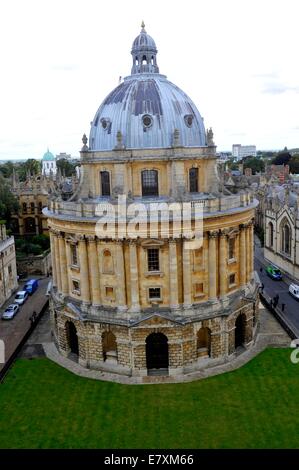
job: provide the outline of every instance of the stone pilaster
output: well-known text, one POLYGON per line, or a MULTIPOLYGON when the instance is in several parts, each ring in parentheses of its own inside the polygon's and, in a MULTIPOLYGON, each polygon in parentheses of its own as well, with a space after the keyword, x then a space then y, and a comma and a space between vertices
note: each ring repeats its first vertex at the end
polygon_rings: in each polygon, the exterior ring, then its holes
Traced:
POLYGON ((54 238, 54 250, 55 256, 56 276, 56 283, 58 292, 61 292, 62 287, 61 286, 61 279, 60 262, 59 243, 57 235, 59 234, 55 233, 54 238))
POLYGON ((117 309, 120 311, 127 311, 126 294, 126 290, 125 267, 124 260, 123 241, 116 241, 116 265, 117 285, 116 289, 117 305, 117 309))
POLYGON ((220 233, 219 252, 219 292, 220 298, 226 297, 225 296, 227 292, 227 231, 223 229, 220 233))
POLYGON ((49 230, 50 236, 51 257, 52 261, 52 282, 53 286, 57 287, 57 277, 56 268, 55 249, 55 245, 54 234, 52 230, 49 230))
POLYGON ((217 257, 216 248, 216 243, 218 236, 218 231, 213 231, 209 232, 209 299, 215 301, 217 297, 217 268, 216 261, 217 263, 216 255, 217 257))
POLYGON ((84 303, 90 303, 90 295, 89 280, 89 276, 88 259, 86 241, 84 236, 78 236, 79 241, 78 246, 80 266, 80 282, 81 298, 84 303))
POLYGON ((68 271, 67 264, 66 251, 65 240, 64 235, 60 233, 58 236, 59 244, 59 254, 61 282, 61 291, 64 295, 68 295, 69 291, 68 280, 68 271))
POLYGON ((240 232, 239 239, 240 237, 239 255, 239 259, 240 279, 240 287, 243 287, 246 283, 246 249, 245 242, 246 244, 245 226, 241 224, 240 228, 240 232))
POLYGON ((98 306, 101 305, 100 284, 100 278, 98 266, 96 240, 95 236, 87 236, 88 257, 89 273, 91 285, 90 286, 91 301, 94 306, 98 306))
POLYGON ((130 277, 131 299, 131 306, 130 310, 133 312, 137 312, 140 310, 139 289, 138 267, 137 254, 137 245, 135 240, 131 240, 129 244, 130 269, 130 277))
POLYGON ((170 308, 175 309, 179 308, 178 289, 178 276, 177 253, 177 243, 175 239, 171 239, 169 242, 169 286, 170 290, 169 294, 170 298, 170 308))
POLYGON ((191 268, 191 250, 187 248, 188 244, 188 240, 183 240, 182 260, 183 264, 183 290, 184 308, 187 308, 191 307, 192 303, 192 291, 191 268))

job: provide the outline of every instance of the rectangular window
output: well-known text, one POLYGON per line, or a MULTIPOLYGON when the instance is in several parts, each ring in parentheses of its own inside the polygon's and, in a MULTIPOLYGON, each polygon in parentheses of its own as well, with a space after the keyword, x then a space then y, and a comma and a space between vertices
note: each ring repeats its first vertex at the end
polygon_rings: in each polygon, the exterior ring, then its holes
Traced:
POLYGON ((78 259, 77 246, 75 245, 71 245, 71 261, 72 265, 77 266, 78 264, 78 259))
POLYGON ((106 298, 110 299, 114 299, 114 288, 112 287, 107 287, 109 286, 105 287, 105 290, 106 298))
POLYGON ((195 297, 202 296, 204 294, 203 287, 203 283, 196 283, 194 287, 194 295, 195 297))
POLYGON ((149 288, 149 299, 152 300, 161 300, 161 288, 160 288, 153 287, 149 288))
POLYGON ((230 238, 229 241, 229 260, 234 259, 235 257, 235 238, 230 238))
POLYGON ((73 280, 72 283, 73 287, 72 291, 75 293, 80 295, 80 282, 76 280, 73 280))
POLYGON ((191 168, 189 171, 189 188, 191 193, 198 192, 198 169, 196 168, 191 168))
POLYGON ((141 172, 142 180, 142 195, 145 196, 157 196, 159 195, 158 184, 158 171, 156 170, 145 170, 141 172))
POLYGON ((203 248, 198 248, 193 251, 193 267, 194 271, 198 271, 202 269, 203 267, 203 248))
POLYGON ((148 249, 148 271, 159 271, 159 249, 148 249))
POLYGON ((102 196, 110 196, 111 192, 110 191, 110 175, 108 171, 102 171, 100 172, 101 178, 101 192, 102 196))
POLYGON ((31 204, 30 202, 31 212, 33 215, 35 211, 35 206, 33 202, 31 204))
POLYGON ((10 264, 8 267, 8 273, 11 278, 12 276, 12 268, 10 264))
POLYGON ((230 286, 235 285, 235 274, 230 274, 229 277, 229 284, 230 286))

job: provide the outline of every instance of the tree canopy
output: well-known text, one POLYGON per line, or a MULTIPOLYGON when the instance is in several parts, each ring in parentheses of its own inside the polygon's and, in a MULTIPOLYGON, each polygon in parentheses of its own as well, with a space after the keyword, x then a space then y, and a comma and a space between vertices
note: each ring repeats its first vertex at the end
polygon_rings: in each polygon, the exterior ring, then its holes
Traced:
POLYGON ((243 169, 250 168, 252 169, 252 174, 255 174, 259 172, 264 172, 265 168, 265 164, 263 159, 262 158, 250 157, 246 157, 243 161, 243 169))
POLYGON ((68 177, 69 177, 75 174, 76 170, 75 169, 76 165, 72 162, 64 158, 60 158, 62 159, 58 159, 56 163, 58 169, 59 168, 60 170, 62 175, 68 177))
POLYGON ((18 201, 17 200, 15 196, 11 193, 9 184, 0 173, 0 219, 4 219, 7 221, 9 221, 11 217, 11 213, 17 211, 19 207, 18 201))

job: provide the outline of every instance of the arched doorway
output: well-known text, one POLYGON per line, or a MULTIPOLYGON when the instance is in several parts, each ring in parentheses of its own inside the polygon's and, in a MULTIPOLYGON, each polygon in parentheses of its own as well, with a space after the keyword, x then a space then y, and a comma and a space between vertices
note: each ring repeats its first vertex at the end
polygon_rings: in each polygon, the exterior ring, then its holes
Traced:
POLYGON ((146 361, 148 370, 158 369, 163 370, 168 369, 169 365, 168 340, 164 334, 160 333, 151 333, 146 339, 146 361))
POLYGON ((236 349, 244 344, 245 340, 245 332, 246 318, 244 314, 240 314, 237 318, 235 324, 235 349, 236 349))
POLYGON ((75 325, 71 322, 67 322, 66 325, 66 329, 68 341, 69 348, 70 348, 72 354, 79 355, 79 348, 77 332, 75 325))
POLYGON ((35 233, 35 219, 31 217, 27 217, 29 218, 26 218, 24 222, 25 222, 25 233, 35 233))
POLYGON ((117 347, 116 338, 114 334, 112 332, 108 331, 109 332, 104 332, 102 335, 102 343, 103 357, 104 361, 117 362, 117 347))
POLYGON ((197 331, 197 353, 198 357, 203 357, 212 355, 211 354, 211 333, 210 329, 206 327, 203 327, 197 331))

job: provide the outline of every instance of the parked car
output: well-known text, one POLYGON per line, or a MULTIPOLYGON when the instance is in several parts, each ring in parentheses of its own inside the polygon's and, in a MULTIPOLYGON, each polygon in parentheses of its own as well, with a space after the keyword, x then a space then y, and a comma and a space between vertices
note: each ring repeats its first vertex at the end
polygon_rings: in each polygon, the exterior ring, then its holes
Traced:
POLYGON ((290 284, 289 288, 289 292, 295 299, 299 300, 299 286, 295 284, 290 284))
POLYGON ((280 269, 273 265, 268 265, 266 268, 266 272, 269 276, 271 278, 274 280, 282 280, 282 275, 280 269))
POLYGON ((13 318, 19 310, 19 305, 17 304, 10 304, 3 313, 2 315, 2 319, 5 320, 13 319, 13 318))
POLYGON ((38 280, 34 279, 31 279, 27 281, 24 287, 24 290, 30 295, 31 295, 37 290, 38 286, 38 280))
POLYGON ((28 295, 27 291, 23 290, 24 291, 18 291, 15 297, 15 303, 19 304, 20 305, 24 304, 28 297, 28 295))

